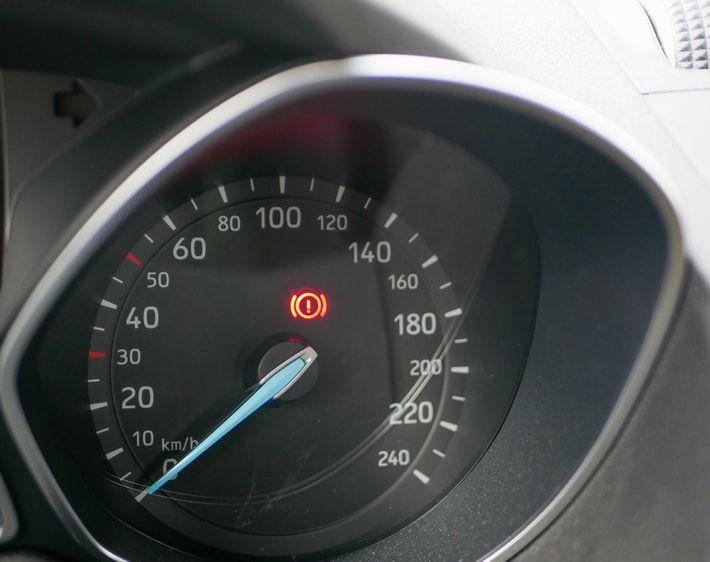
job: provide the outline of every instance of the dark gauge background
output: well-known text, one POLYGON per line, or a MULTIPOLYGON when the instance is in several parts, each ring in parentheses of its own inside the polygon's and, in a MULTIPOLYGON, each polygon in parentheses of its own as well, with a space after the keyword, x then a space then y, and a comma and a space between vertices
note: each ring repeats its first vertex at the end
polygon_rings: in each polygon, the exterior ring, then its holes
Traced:
MULTIPOLYGON (((375 501, 409 469, 416 468, 416 458, 430 433, 440 434, 429 447, 447 448, 447 430, 437 428, 441 404, 454 424, 461 405, 442 395, 448 373, 433 376, 415 403, 427 407, 423 423, 410 423, 419 417, 410 415, 349 460, 391 414, 390 404, 401 401, 419 378, 410 375, 411 360, 431 359, 453 321, 443 314, 460 306, 440 264, 421 269, 421 255, 432 255, 418 236, 408 245, 410 235, 401 218, 388 229, 376 228, 365 218, 332 201, 338 186, 316 182, 314 192, 307 191, 307 179, 283 177, 289 197, 251 200, 212 211, 196 211, 189 202, 171 214, 172 221, 184 216, 195 222, 173 233, 162 220, 150 232, 152 243, 143 238, 130 253, 142 266, 129 261, 120 267, 108 291, 132 285, 120 303, 120 314, 101 309, 97 322, 107 330, 94 334, 92 350, 112 348, 110 384, 108 356, 90 360, 90 400, 108 399, 118 418, 120 430, 99 410, 95 415, 97 430, 123 431, 124 446, 156 480, 161 474, 164 460, 186 455, 185 443, 195 443, 228 414, 254 384, 259 361, 268 346, 293 338, 310 344, 318 351, 318 379, 307 393, 295 401, 273 404, 249 419, 164 489, 185 509, 229 529, 255 533, 297 533, 329 525, 375 501), (330 302, 326 316, 308 321, 289 317, 288 297, 303 286, 324 293, 330 302), (399 314, 436 314, 438 327, 433 334, 398 335, 393 319, 399 314), (300 210, 298 228, 263 228, 255 210, 300 210), (386 263, 354 261, 349 245, 389 243, 390 257, 386 263), (177 260, 172 255, 176 242, 197 237, 205 240, 205 258, 177 260), (130 310, 142 311, 147 305, 159 309, 159 324, 155 329, 137 328, 125 322, 130 310), (153 407, 122 409, 126 388, 150 388, 153 407), (391 290, 388 276, 417 273, 420 285, 414 290, 391 290), (347 216, 347 230, 322 231, 317 216, 347 216), (117 365, 116 349, 141 350, 140 364, 117 365), (380 451, 407 451, 407 463, 380 465, 380 451), (147 272, 168 272, 171 284, 164 289, 147 286, 147 272), (239 217, 239 231, 218 231, 219 217, 239 217), (331 202, 302 198, 323 193, 331 202), (149 445, 139 437, 150 431, 149 445), (407 233, 404 240, 394 237, 397 232, 407 233)), ((138 489, 149 481, 116 456, 114 469, 117 477, 132 472, 123 482, 138 489)), ((225 187, 225 196, 252 195, 247 181, 225 187)), ((257 195, 278 184, 278 178, 255 179, 257 195)), ((464 344, 453 345, 443 364, 454 362, 464 344)), ((197 201, 201 209, 220 196, 213 191, 197 201)), ((456 394, 464 394, 466 375, 456 374, 456 394)), ((115 438, 106 433, 107 454, 114 450, 115 438)), ((376 209, 379 205, 371 201, 366 209, 384 221, 376 209)), ((352 198, 345 188, 343 200, 352 198)))
POLYGON ((539 268, 536 236, 525 213, 518 206, 503 183, 483 165, 447 141, 401 128, 382 130, 356 121, 335 134, 342 146, 322 143, 322 137, 335 123, 311 123, 312 140, 293 144, 287 134, 276 143, 271 134, 254 135, 243 152, 232 150, 221 157, 224 164, 187 170, 170 187, 149 199, 92 261, 64 298, 37 339, 24 367, 38 374, 42 392, 31 399, 43 401, 46 414, 33 417, 39 435, 50 435, 54 426, 63 434, 61 443, 83 476, 67 471, 68 483, 89 497, 83 505, 100 535, 108 512, 145 533, 180 549, 218 557, 221 550, 254 555, 286 555, 294 553, 334 553, 360 546, 405 525, 449 490, 481 456, 503 421, 525 363, 535 317, 539 268), (463 303, 469 288, 477 290, 462 330, 471 340, 466 361, 476 365, 476 382, 469 395, 474 397, 461 412, 460 429, 448 447, 446 461, 423 495, 421 483, 411 478, 398 488, 396 496, 346 523, 295 536, 277 537, 267 543, 231 532, 205 536, 214 548, 197 543, 157 519, 111 482, 111 473, 96 438, 87 407, 86 355, 97 304, 106 289, 108 278, 123 260, 126 250, 158 219, 200 189, 210 190, 231 177, 286 174, 311 176, 315 174, 385 203, 417 230, 444 263, 463 303), (90 500, 96 494, 101 503, 90 500))

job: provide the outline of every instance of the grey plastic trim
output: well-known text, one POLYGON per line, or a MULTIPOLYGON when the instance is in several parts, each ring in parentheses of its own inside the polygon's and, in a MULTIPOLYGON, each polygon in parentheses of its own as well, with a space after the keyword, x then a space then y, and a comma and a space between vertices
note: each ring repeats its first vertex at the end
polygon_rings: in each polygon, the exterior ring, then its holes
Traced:
POLYGON ((92 554, 120 562, 122 558, 106 548, 91 535, 58 485, 33 436, 19 398, 17 379, 21 360, 36 331, 92 251, 98 249, 120 217, 120 211, 152 180, 194 146, 228 125, 244 123, 265 109, 310 95, 353 84, 382 82, 411 84, 412 89, 436 88, 476 99, 487 99, 541 119, 582 139, 621 166, 645 188, 662 216, 669 239, 669 257, 659 298, 647 335, 621 395, 598 439, 578 469, 563 488, 537 516, 484 559, 488 562, 508 559, 527 545, 557 517, 581 489, 607 452, 625 421, 645 382, 662 344, 681 292, 685 261, 680 228, 670 202, 673 187, 665 174, 634 139, 590 109, 539 85, 492 70, 460 62, 424 57, 401 55, 369 55, 339 60, 313 63, 286 70, 245 89, 199 117, 151 155, 121 182, 78 231, 47 270, 26 301, 11 326, 0 350, 0 409, 23 457, 50 504, 76 539, 92 554))
POLYGON ((670 33, 670 40, 674 40, 671 27, 670 13, 665 6, 665 0, 571 0, 572 4, 623 69, 640 92, 645 94, 674 91, 701 90, 710 88, 710 72, 703 70, 693 70, 680 68, 671 63, 666 55, 666 49, 673 50, 674 44, 667 45, 666 37, 670 33))
POLYGON ((7 488, 1 475, 0 477, 0 545, 9 541, 16 535, 19 526, 15 510, 7 488))

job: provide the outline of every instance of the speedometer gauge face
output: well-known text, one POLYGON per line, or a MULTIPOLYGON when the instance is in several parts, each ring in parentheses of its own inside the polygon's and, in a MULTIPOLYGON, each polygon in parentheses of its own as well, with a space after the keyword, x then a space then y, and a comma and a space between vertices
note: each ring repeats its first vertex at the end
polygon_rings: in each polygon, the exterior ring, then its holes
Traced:
POLYGON ((504 416, 519 375, 519 361, 492 373, 487 358, 503 346, 493 338, 499 312, 474 303, 478 281, 458 287, 448 275, 447 265, 421 234, 393 209, 358 191, 312 178, 277 176, 236 181, 195 195, 157 219, 126 252, 118 269, 107 273, 108 286, 99 303, 88 352, 88 405, 109 470, 111 485, 125 488, 139 507, 192 540, 244 554, 303 554, 379 533, 416 516, 451 486, 484 450, 504 416), (482 326, 465 323, 469 311, 482 326))

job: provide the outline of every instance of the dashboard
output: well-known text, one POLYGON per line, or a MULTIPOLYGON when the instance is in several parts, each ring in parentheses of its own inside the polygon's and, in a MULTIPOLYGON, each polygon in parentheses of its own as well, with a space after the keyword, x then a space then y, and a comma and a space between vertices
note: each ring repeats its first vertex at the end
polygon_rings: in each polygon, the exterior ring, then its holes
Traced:
POLYGON ((705 560, 710 548, 701 529, 707 519, 705 431, 700 419, 707 389, 707 184, 678 113, 650 98, 694 91, 684 111, 702 110, 707 84, 701 62, 668 72, 664 50, 661 8, 626 1, 624 14, 649 40, 639 52, 618 35, 607 4, 581 1, 531 5, 403 2, 136 3, 34 2, 0 7, 6 31, 0 40, 4 225, 0 330, 0 559, 83 560, 669 560, 705 560), (586 70, 559 59, 564 27, 577 30, 586 70), (527 29, 512 46, 499 43, 517 24, 527 29), (525 27, 532 12, 550 17, 525 27))

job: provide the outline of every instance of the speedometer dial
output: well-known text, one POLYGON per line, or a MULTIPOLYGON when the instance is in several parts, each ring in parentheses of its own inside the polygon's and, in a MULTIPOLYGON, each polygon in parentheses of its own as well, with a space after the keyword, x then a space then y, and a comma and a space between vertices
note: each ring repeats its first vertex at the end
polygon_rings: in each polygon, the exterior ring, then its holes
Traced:
POLYGON ((88 354, 89 409, 115 485, 125 487, 138 503, 163 522, 194 540, 245 553, 296 554, 315 550, 309 537, 319 537, 321 548, 366 536, 418 513, 455 482, 456 475, 484 449, 511 396, 475 379, 489 376, 475 360, 475 334, 460 328, 469 303, 467 287, 455 287, 433 247, 395 211, 358 192, 316 179, 279 176, 234 182, 194 196, 158 219, 127 252, 100 301, 88 354))

